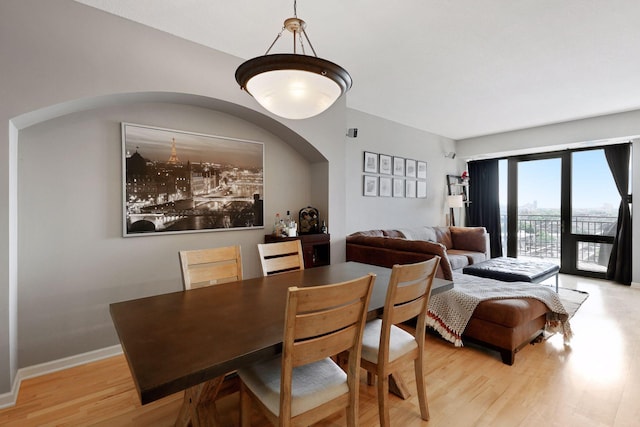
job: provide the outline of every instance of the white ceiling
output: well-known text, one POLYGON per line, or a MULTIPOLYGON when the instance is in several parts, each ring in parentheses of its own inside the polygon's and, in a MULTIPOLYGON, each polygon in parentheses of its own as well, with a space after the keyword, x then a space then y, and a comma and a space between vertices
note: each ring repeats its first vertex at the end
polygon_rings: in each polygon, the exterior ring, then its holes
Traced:
MULTIPOLYGON (((625 111, 640 109, 640 0, 406 0, 402 1, 362 0, 300 0, 297 5, 298 17, 307 22, 307 32, 318 55, 341 65, 351 73, 355 85, 347 95, 348 107, 451 138, 460 139, 625 111)), ((293 0, 75 0, 80 2, 245 59, 263 55, 282 27, 284 19, 293 16, 293 0)), ((272 52, 291 52, 290 35, 283 39, 272 52)))

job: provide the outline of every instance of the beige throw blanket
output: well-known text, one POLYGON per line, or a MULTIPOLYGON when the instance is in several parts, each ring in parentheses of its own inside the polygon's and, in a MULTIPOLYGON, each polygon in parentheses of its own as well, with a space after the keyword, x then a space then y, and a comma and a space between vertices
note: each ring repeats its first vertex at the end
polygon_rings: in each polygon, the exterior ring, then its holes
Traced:
POLYGON ((551 287, 525 282, 506 282, 457 273, 453 273, 454 289, 430 297, 427 324, 438 332, 442 337, 451 342, 456 346, 462 346, 462 335, 477 305, 483 301, 493 299, 526 298, 534 298, 540 300, 551 310, 547 315, 547 321, 544 329, 548 332, 558 332, 562 333, 566 343, 570 340, 572 335, 567 313, 557 294, 551 287))

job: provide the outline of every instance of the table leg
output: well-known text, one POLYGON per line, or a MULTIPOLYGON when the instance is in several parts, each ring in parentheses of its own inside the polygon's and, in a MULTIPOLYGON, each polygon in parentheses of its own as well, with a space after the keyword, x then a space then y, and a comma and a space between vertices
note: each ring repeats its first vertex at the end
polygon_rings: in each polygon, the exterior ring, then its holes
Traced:
POLYGON ((184 400, 175 423, 175 427, 186 427, 190 425, 193 427, 214 426, 221 426, 215 406, 215 399, 223 383, 225 377, 224 375, 211 380, 197 385, 185 390, 184 400))
POLYGON ((406 384, 403 379, 399 374, 393 373, 389 376, 389 391, 394 394, 405 400, 408 399, 411 395, 408 389, 406 384))

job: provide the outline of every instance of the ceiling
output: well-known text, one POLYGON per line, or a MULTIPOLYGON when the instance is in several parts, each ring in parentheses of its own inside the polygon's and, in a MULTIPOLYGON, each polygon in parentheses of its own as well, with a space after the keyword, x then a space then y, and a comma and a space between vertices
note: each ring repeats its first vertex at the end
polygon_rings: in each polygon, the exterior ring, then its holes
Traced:
MULTIPOLYGON (((640 109, 640 0, 405 0, 401 2, 374 0, 299 0, 296 15, 307 22, 307 32, 318 55, 342 65, 351 75, 355 83, 347 95, 348 107, 456 140, 601 115, 640 109)), ((75 0, 80 2, 244 59, 263 55, 282 27, 284 19, 293 16, 293 0, 75 0)), ((270 53, 291 52, 290 36, 283 34, 283 38, 270 53)))

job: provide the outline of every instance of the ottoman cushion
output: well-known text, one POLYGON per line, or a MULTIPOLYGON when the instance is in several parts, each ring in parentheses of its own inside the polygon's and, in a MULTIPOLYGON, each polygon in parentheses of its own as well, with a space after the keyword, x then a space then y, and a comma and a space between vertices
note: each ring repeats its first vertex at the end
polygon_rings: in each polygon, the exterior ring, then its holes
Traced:
POLYGON ((558 273, 560 267, 552 263, 536 261, 526 261, 515 258, 501 257, 492 259, 479 263, 468 266, 463 269, 463 273, 483 277, 509 282, 521 281, 537 283, 558 273))

